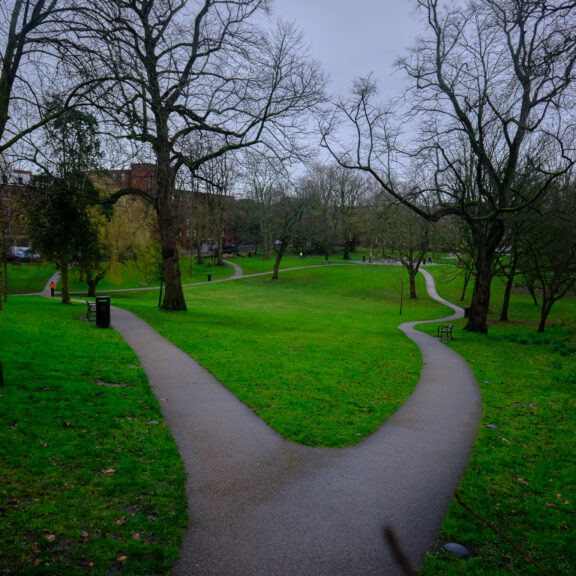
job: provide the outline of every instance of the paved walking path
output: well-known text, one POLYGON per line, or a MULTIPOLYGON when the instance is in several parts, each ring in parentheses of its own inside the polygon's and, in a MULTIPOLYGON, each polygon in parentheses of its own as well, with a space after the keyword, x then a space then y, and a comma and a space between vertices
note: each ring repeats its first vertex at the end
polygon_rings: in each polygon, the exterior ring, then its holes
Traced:
MULTIPOLYGON (((357 446, 344 449, 311 448, 290 443, 279 436, 187 354, 176 348, 140 319, 125 310, 113 308, 112 323, 138 355, 178 445, 187 471, 188 514, 191 520, 172 576, 367 576, 400 575, 382 538, 383 526, 392 526, 413 563, 418 566, 434 543, 442 520, 470 454, 482 412, 479 390, 469 367, 458 355, 432 337, 413 330, 414 323, 404 324, 399 328, 421 348, 424 364, 419 383, 410 398, 378 431, 357 446)), ((431 276, 423 270, 430 295, 438 299, 431 276)), ((453 318, 462 316, 462 310, 449 304, 454 310, 453 318)))

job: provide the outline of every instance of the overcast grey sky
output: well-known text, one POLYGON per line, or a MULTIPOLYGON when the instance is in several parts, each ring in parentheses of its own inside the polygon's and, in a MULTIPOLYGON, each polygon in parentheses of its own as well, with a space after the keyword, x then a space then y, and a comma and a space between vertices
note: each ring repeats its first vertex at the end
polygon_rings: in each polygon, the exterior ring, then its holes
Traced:
POLYGON ((387 97, 397 96, 405 79, 403 72, 395 70, 394 63, 398 57, 405 55, 422 29, 421 19, 414 14, 415 0, 273 0, 272 7, 275 14, 285 20, 296 23, 303 31, 312 57, 320 62, 324 70, 329 74, 331 82, 329 88, 331 92, 343 94, 348 91, 354 78, 373 72, 381 95, 387 97))

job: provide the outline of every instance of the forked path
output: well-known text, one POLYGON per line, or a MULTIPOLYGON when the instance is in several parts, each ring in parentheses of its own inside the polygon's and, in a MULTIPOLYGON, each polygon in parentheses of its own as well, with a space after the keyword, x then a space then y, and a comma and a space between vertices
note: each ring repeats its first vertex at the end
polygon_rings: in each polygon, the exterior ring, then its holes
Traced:
MULTIPOLYGON (((421 348, 424 364, 419 383, 407 402, 374 434, 355 447, 343 449, 310 448, 286 442, 195 361, 131 313, 114 308, 111 322, 139 357, 177 443, 187 471, 188 510, 190 521, 172 576, 395 576, 401 574, 382 538, 383 526, 392 526, 412 562, 417 566, 434 544, 441 523, 468 460, 481 416, 481 398, 471 370, 458 355, 430 336, 413 330, 413 322, 399 327, 421 348)), ((437 298, 431 276, 424 270, 430 295, 437 298)), ((455 318, 462 315, 462 310, 453 306, 455 318)))

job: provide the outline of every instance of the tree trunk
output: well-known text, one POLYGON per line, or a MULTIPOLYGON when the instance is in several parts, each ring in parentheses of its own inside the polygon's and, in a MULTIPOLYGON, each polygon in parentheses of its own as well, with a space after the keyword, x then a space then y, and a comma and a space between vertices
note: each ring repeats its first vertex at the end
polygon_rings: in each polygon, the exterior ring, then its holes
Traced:
POLYGON ((177 248, 175 238, 175 222, 168 223, 165 218, 164 225, 160 227, 161 246, 163 265, 163 273, 165 285, 164 297, 162 307, 164 310, 177 311, 186 311, 187 309, 182 288, 178 249, 177 248))
POLYGON ((169 159, 163 161, 158 154, 157 194, 156 211, 157 211, 165 288, 162 309, 172 311, 186 311, 187 309, 182 287, 178 248, 177 247, 177 233, 178 229, 176 213, 174 209, 173 189, 169 159))
POLYGON ((271 251, 272 237, 271 226, 269 222, 262 220, 261 226, 263 237, 263 259, 267 260, 271 258, 271 251))
POLYGON ((468 323, 464 330, 473 331, 477 331, 483 333, 487 333, 487 323, 490 300, 490 292, 493 270, 493 259, 486 254, 478 258, 476 265, 476 276, 469 314, 468 323))
POLYGON ((87 275, 85 280, 88 285, 88 297, 96 297, 96 289, 98 284, 104 277, 109 268, 109 264, 103 270, 97 271, 95 276, 92 275, 92 270, 88 269, 85 274, 87 275))
POLYGON ((62 288, 61 297, 61 302, 64 304, 70 304, 69 281, 69 265, 67 259, 61 259, 61 284, 62 288))
POLYGON ((509 320, 508 315, 509 308, 511 295, 513 284, 514 277, 512 276, 508 278, 506 285, 500 316, 500 322, 506 322, 509 320))
POLYGON ((488 316, 490 301, 490 293, 496 253, 504 233, 503 221, 495 220, 490 222, 479 222, 473 232, 473 238, 477 251, 475 261, 475 281, 468 321, 465 330, 487 333, 488 316))
POLYGON ((3 308, 3 303, 7 301, 7 263, 2 252, 2 262, 1 266, 2 274, 0 274, 0 312, 3 308))
POLYGON ((272 280, 278 280, 279 276, 279 267, 284 254, 287 243, 287 239, 283 239, 279 247, 276 257, 274 265, 272 280))
POLYGON ((516 273, 516 269, 518 258, 515 250, 514 252, 514 256, 511 263, 509 271, 507 275, 507 280, 501 312, 500 317, 500 321, 504 322, 508 321, 508 314, 510 302, 511 294, 516 273))
POLYGON ((410 295, 410 299, 417 299, 416 286, 416 278, 418 270, 418 269, 414 270, 413 268, 409 268, 409 273, 410 295))
POLYGON ((538 333, 543 333, 545 329, 547 319, 551 311, 552 307, 554 303, 554 299, 549 299, 543 296, 543 300, 541 309, 540 320, 538 328, 538 333))
POLYGON ((221 235, 218 239, 217 250, 218 250, 217 257, 217 265, 221 267, 225 266, 223 256, 223 239, 221 235))
POLYGON ((464 301, 465 299, 466 294, 468 285, 472 275, 472 271, 468 268, 465 270, 464 277, 464 284, 460 299, 460 301, 464 301))
POLYGON ((0 197, 0 312, 3 308, 3 302, 7 292, 7 285, 6 281, 7 271, 6 259, 4 245, 4 233, 3 224, 2 220, 4 215, 4 208, 2 202, 3 196, 3 192, 0 197))
POLYGON ((529 279, 525 279, 526 285, 527 288, 532 298, 534 306, 537 307, 538 305, 538 300, 536 292, 536 284, 533 279, 527 280, 529 279))
POLYGON ((346 239, 344 245, 344 252, 343 259, 346 260, 350 260, 350 251, 351 253, 350 243, 349 239, 346 239))

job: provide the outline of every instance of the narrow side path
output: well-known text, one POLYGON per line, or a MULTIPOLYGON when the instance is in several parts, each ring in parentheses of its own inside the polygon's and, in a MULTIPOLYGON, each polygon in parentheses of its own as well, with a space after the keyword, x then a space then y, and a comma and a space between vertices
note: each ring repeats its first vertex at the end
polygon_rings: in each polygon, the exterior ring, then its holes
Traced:
MULTIPOLYGON (((458 355, 432 337, 414 330, 414 322, 399 327, 421 347, 424 363, 419 382, 411 397, 379 430, 356 447, 341 449, 326 449, 298 446, 281 438, 202 367, 133 314, 114 308, 111 322, 138 355, 178 445, 187 471, 188 508, 190 523, 172 576, 384 576, 401 576, 382 539, 382 527, 392 526, 412 561, 418 566, 433 545, 442 521, 469 456, 482 413, 479 389, 468 366, 458 355)), ((423 271, 429 290, 434 294, 432 277, 423 271)), ((455 306, 454 318, 463 313, 455 306)))

